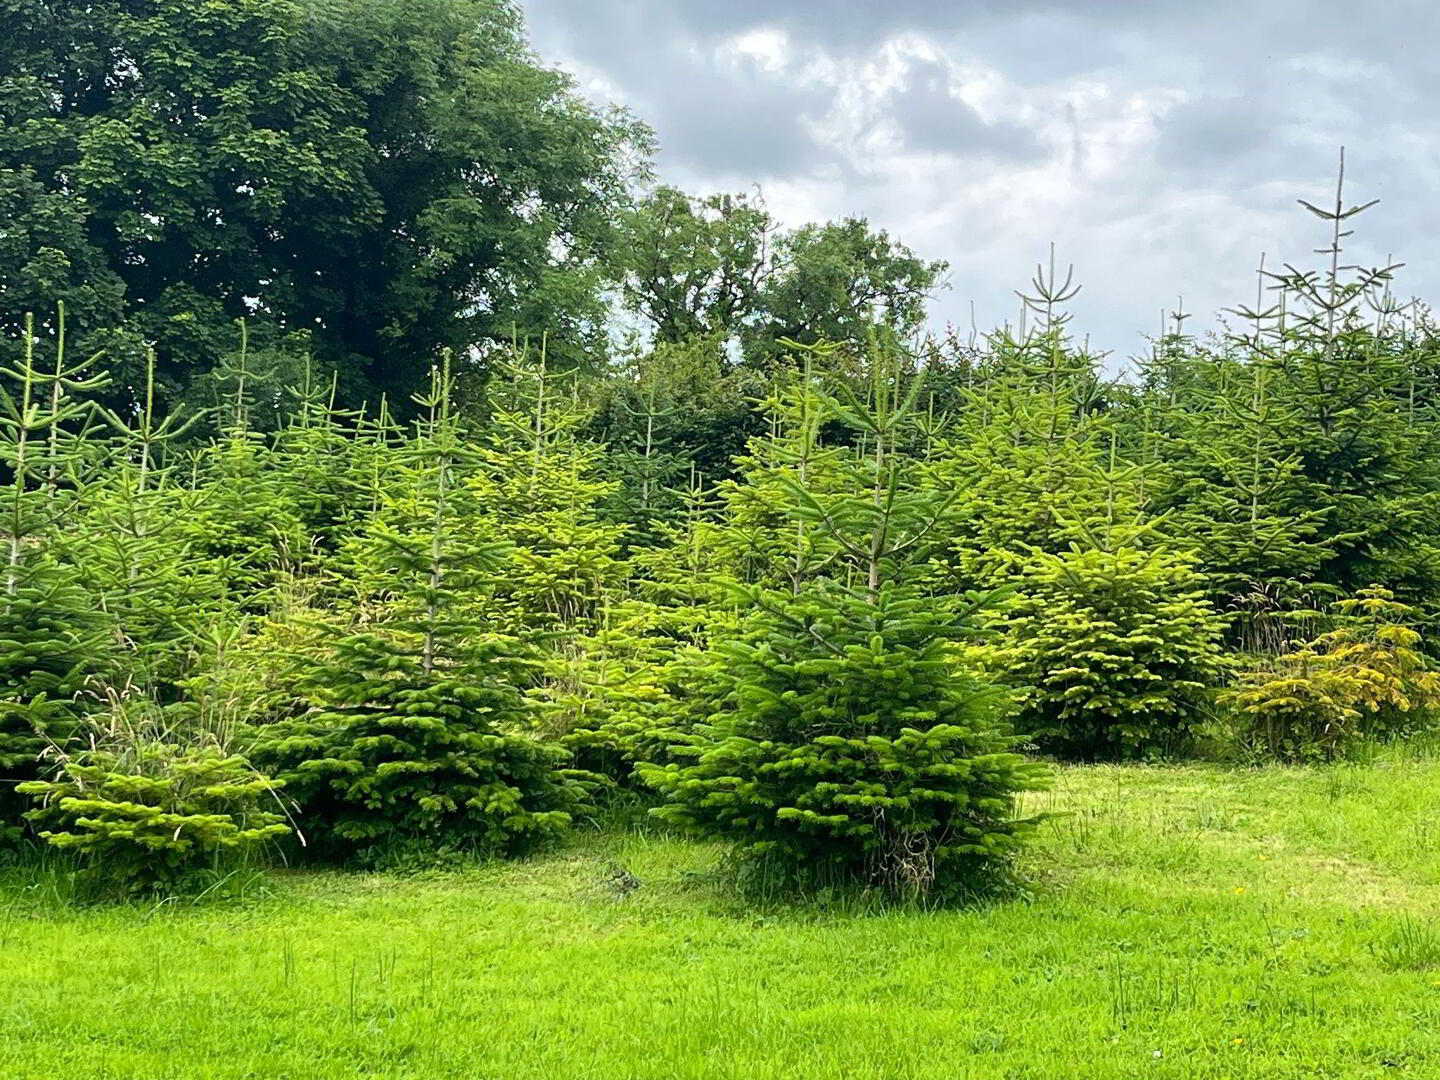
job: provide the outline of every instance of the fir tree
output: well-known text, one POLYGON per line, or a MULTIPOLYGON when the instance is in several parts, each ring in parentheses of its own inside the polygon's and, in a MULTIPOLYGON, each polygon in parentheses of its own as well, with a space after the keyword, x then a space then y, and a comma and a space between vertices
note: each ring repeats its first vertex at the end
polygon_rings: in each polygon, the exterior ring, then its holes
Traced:
POLYGON ((1240 722, 1240 743, 1249 750, 1289 761, 1329 760, 1346 753, 1363 740, 1408 734, 1430 723, 1440 703, 1440 678, 1433 661, 1420 650, 1421 636, 1413 627, 1415 609, 1397 601, 1387 589, 1371 588, 1332 605, 1326 629, 1298 647, 1276 656, 1264 657, 1242 675, 1236 688, 1227 697, 1240 722))
POLYGON ((1012 741, 996 719, 993 694, 956 665, 951 643, 964 630, 964 613, 913 585, 917 548, 943 510, 944 498, 914 487, 915 468, 898 452, 918 388, 900 389, 893 363, 877 359, 868 403, 852 395, 827 399, 828 412, 857 435, 857 445, 834 464, 847 483, 801 482, 791 474, 782 479, 791 524, 813 531, 836 555, 796 590, 732 585, 753 611, 740 637, 712 647, 710 718, 672 751, 679 761, 643 767, 643 776, 667 798, 657 815, 694 832, 724 837, 799 883, 858 882, 900 894, 980 887, 1004 863, 1027 826, 1014 815, 1015 795, 1039 780, 1036 771, 1010 750, 1012 741))
POLYGON ((585 795, 560 748, 540 743, 526 732, 533 713, 522 691, 538 662, 534 651, 476 621, 475 600, 509 558, 508 543, 472 536, 473 496, 465 479, 481 462, 452 409, 448 362, 428 395, 416 400, 425 412, 409 445, 396 451, 382 509, 354 542, 359 606, 354 623, 329 627, 326 645, 301 675, 311 706, 305 714, 264 730, 256 753, 286 784, 288 794, 298 801, 300 824, 321 852, 373 862, 402 855, 436 855, 443 849, 489 854, 509 853, 554 835, 568 824, 585 795))
POLYGON ((232 609, 222 581, 194 551, 189 538, 202 511, 196 493, 185 487, 183 442, 201 414, 158 413, 154 357, 146 365, 145 381, 134 414, 107 413, 111 435, 107 442, 105 469, 87 489, 82 518, 63 546, 74 580, 85 590, 95 608, 105 613, 116 656, 111 685, 143 688, 162 703, 176 701, 187 668, 193 636, 215 618, 229 618, 232 609))
POLYGON ((36 801, 27 816, 44 842, 77 858, 81 888, 94 896, 121 898, 156 893, 171 895, 206 891, 223 883, 233 871, 256 858, 265 847, 291 831, 275 792, 279 784, 257 772, 245 758, 193 729, 170 727, 151 703, 143 706, 150 714, 137 721, 128 713, 129 703, 117 698, 110 722, 90 734, 86 742, 61 752, 54 777, 20 784, 20 792, 36 801))
POLYGON ((1321 582, 1334 540, 1325 527, 1326 508, 1314 505, 1317 493, 1303 474, 1301 456, 1284 432, 1294 423, 1294 413, 1276 400, 1271 384, 1276 374, 1269 363, 1240 364, 1218 358, 1208 386, 1196 380, 1188 390, 1188 400, 1204 407, 1173 411, 1171 429, 1184 451, 1172 457, 1164 490, 1156 504, 1166 511, 1164 528, 1175 544, 1195 550, 1206 569, 1210 595, 1218 609, 1233 616, 1232 637, 1243 649, 1263 648, 1274 626, 1268 612, 1302 607, 1321 582))
POLYGON ((993 337, 980 386, 971 392, 951 431, 941 438, 930 467, 936 485, 961 492, 951 522, 950 553, 940 561, 958 587, 1006 582, 1030 549, 1058 552, 1077 536, 1069 523, 1103 510, 1103 495, 1089 482, 1094 471, 1103 466, 1114 429, 1100 419, 1102 397, 1091 356, 1072 347, 1063 335, 1064 324, 1050 308, 1040 331, 1019 340, 1004 332, 993 337))
POLYGON ((197 454, 193 463, 191 485, 196 497, 191 510, 179 522, 179 530, 193 557, 221 583, 227 595, 248 611, 262 611, 270 599, 270 590, 306 558, 310 541, 298 505, 312 497, 281 468, 269 438, 252 427, 251 420, 256 406, 246 323, 239 322, 240 346, 233 360, 221 369, 222 382, 233 383, 232 398, 225 410, 220 439, 197 454))
POLYGON ((1309 271, 1287 264, 1280 271, 1261 271, 1278 298, 1237 310, 1250 327, 1231 341, 1239 363, 1224 363, 1175 403, 1179 414, 1193 414, 1183 423, 1179 459, 1172 466, 1179 485, 1161 501, 1177 508, 1177 532, 1192 532, 1214 563, 1232 604, 1236 593, 1257 594, 1282 614, 1377 583, 1428 604, 1440 582, 1435 526, 1437 499, 1436 451, 1440 428, 1415 389, 1426 382, 1424 353, 1389 291, 1398 264, 1366 268, 1342 263, 1343 246, 1357 216, 1375 204, 1345 204, 1343 155, 1333 203, 1322 207, 1300 200, 1326 227, 1325 266, 1309 271), (1187 516, 1182 508, 1198 497, 1203 503, 1187 516))
POLYGON ((603 449, 579 438, 585 417, 571 375, 560 376, 549 368, 543 346, 539 349, 520 348, 504 368, 508 379, 496 388, 490 424, 475 451, 474 466, 465 477, 466 495, 476 506, 475 526, 511 546, 515 562, 491 595, 493 618, 511 631, 550 634, 552 646, 593 629, 604 596, 627 576, 621 549, 626 526, 605 519, 601 509, 619 486, 599 475, 603 449))
POLYGON ((1224 670, 1218 639, 1224 623, 1204 599, 1204 580, 1185 554, 1146 547, 1125 535, 1075 544, 1062 553, 1036 552, 1025 566, 1016 594, 1006 603, 1001 641, 982 651, 986 666, 1000 680, 1019 689, 1020 711, 1016 725, 1045 749, 1083 759, 1127 757, 1150 752, 1183 753, 1201 735, 1224 670))
POLYGON ((85 396, 105 385, 105 376, 96 372, 97 355, 75 364, 66 354, 63 306, 57 314, 54 362, 47 367, 37 355, 33 318, 27 318, 21 358, 0 373, 0 466, 8 477, 3 510, 4 578, 0 596, 0 841, 19 835, 21 802, 14 798, 13 785, 37 776, 41 752, 70 736, 84 707, 79 699, 104 652, 104 621, 58 557, 57 540, 74 522, 77 495, 92 477, 94 468, 93 436, 96 413, 85 396))

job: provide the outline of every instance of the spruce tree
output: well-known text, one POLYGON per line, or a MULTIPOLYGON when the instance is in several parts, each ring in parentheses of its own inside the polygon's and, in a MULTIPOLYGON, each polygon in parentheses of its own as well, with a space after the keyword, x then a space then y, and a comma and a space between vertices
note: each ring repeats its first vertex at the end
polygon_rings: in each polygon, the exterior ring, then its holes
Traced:
POLYGON ((585 683, 592 678, 608 679, 614 665, 615 627, 607 625, 612 599, 624 596, 630 571, 624 552, 626 538, 636 539, 632 526, 613 519, 607 509, 622 485, 602 475, 606 449, 582 438, 588 407, 580 401, 574 374, 551 371, 542 342, 539 350, 521 346, 502 367, 504 378, 491 387, 491 416, 475 450, 476 468, 466 477, 466 493, 476 510, 470 526, 509 546, 512 556, 506 572, 479 602, 478 611, 498 628, 537 644, 542 664, 531 676, 530 695, 539 707, 535 720, 546 736, 557 737, 589 722, 598 696, 585 683))
POLYGON ((682 496, 683 519, 661 527, 657 542, 631 553, 632 574, 623 593, 604 604, 600 629, 588 637, 552 696, 547 728, 575 753, 578 764, 609 777, 624 788, 645 790, 634 771, 640 764, 672 761, 671 747, 704 718, 704 655, 708 642, 734 634, 741 611, 734 595, 716 580, 717 573, 732 565, 733 548, 721 542, 728 532, 715 518, 721 503, 697 474, 682 496))

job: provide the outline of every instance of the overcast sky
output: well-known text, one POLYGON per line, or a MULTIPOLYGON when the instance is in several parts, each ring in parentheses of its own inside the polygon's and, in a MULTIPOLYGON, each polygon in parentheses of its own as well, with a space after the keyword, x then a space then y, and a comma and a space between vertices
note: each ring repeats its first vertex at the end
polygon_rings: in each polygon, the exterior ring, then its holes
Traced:
POLYGON ((1317 0, 1260 0, 1256 3, 1119 0, 1066 4, 1004 0, 526 0, 532 43, 544 59, 573 73, 586 94, 627 106, 658 133, 660 179, 699 194, 760 187, 770 210, 786 225, 856 214, 892 232, 926 257, 950 261, 949 287, 933 303, 934 320, 969 326, 972 300, 982 328, 1015 318, 1014 288, 1023 287, 1052 241, 1085 288, 1073 305, 1076 329, 1119 357, 1138 352, 1180 294, 1196 328, 1212 324, 1219 309, 1253 297, 1256 259, 1314 261, 1323 226, 1294 202, 1332 200, 1337 149, 1347 147, 1347 201, 1383 200, 1359 219, 1351 254, 1370 265, 1391 253, 1410 263, 1398 280, 1403 292, 1435 296, 1440 280, 1429 251, 1440 232, 1440 76, 1434 72, 1440 8, 1424 0, 1382 0, 1368 7, 1317 0))

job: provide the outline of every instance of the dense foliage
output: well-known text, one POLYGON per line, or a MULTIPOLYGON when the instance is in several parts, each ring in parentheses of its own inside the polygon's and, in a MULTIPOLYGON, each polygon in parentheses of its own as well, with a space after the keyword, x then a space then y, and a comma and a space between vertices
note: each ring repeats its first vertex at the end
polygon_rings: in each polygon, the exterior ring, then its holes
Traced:
POLYGON ((109 349, 112 367, 126 380, 137 377, 145 341, 156 344, 164 386, 206 401, 204 375, 232 348, 231 319, 249 314, 281 376, 307 341, 318 361, 341 370, 345 398, 358 402, 375 389, 420 390, 434 349, 544 329, 575 356, 598 343, 599 287, 616 234, 613 219, 646 132, 623 116, 596 111, 573 92, 568 77, 539 65, 527 49, 516 10, 502 0, 433 0, 396 4, 359 0, 62 4, 22 0, 6 5, 0 69, 0 211, 7 223, 0 245, 0 318, 13 328, 22 313, 64 299, 86 341, 109 349))
POLYGON ((1220 683, 1223 669, 1218 641, 1223 622, 1202 598, 1201 577, 1182 554, 1122 546, 1111 549, 1074 546, 1058 555, 1041 553, 1022 568, 1022 589, 1007 606, 1004 642, 981 653, 998 678, 1017 687, 1022 705, 1017 725, 1042 747, 1080 758, 1109 758, 1144 752, 1181 752, 1201 733, 1213 689, 1220 683))
POLYGON ((236 855, 291 855, 368 863, 524 851, 617 806, 736 845, 746 862, 798 884, 843 883, 896 893, 964 892, 1001 879, 1028 825, 1017 803, 1044 775, 1021 751, 1087 759, 1197 755, 1325 760, 1427 729, 1440 702, 1432 637, 1440 607, 1440 334, 1423 307, 1395 302, 1393 267, 1348 267, 1339 250, 1360 207, 1311 208, 1329 230, 1322 269, 1271 274, 1225 332, 1192 339, 1179 316, 1126 379, 1068 327, 1069 276, 1038 270, 1021 325, 969 339, 922 337, 927 300, 945 269, 858 218, 780 228, 756 196, 634 190, 648 136, 624 115, 596 111, 528 52, 514 8, 497 0, 55 5, 16 0, 0 51, 0 326, 0 841, 47 843, 123 890, 179 888, 236 855))
POLYGON ((65 759, 55 779, 30 781, 19 787, 39 804, 27 815, 43 839, 56 848, 77 855, 83 885, 97 894, 161 893, 209 887, 271 840, 291 832, 275 793, 279 783, 259 773, 241 756, 224 754, 213 747, 174 745, 148 735, 127 740, 116 749, 86 748, 65 759))
POLYGON ((903 451, 920 382, 902 397, 898 368, 877 355, 868 399, 831 397, 810 387, 811 370, 778 419, 798 431, 798 455, 756 460, 746 478, 753 484, 771 482, 776 530, 793 545, 789 588, 730 585, 754 613, 711 645, 709 715, 672 752, 678 761, 641 770, 644 778, 667 797, 657 815, 692 830, 734 838, 743 850, 804 882, 863 880, 895 893, 973 886, 1003 863, 1027 825, 1014 816, 1015 795, 1039 781, 1037 770, 1012 751, 1014 740, 996 721, 995 692, 957 663, 953 642, 967 629, 958 597, 932 596, 915 580, 923 543, 948 508, 948 500, 917 483, 920 463, 903 451), (863 438, 857 447, 813 453, 816 433, 829 420, 863 438))
POLYGON ((585 792, 561 767, 566 752, 541 743, 524 731, 532 709, 522 693, 532 659, 522 644, 492 632, 466 610, 511 553, 505 544, 471 538, 478 512, 464 478, 476 461, 452 412, 448 367, 436 376, 413 441, 392 459, 393 471, 374 516, 353 539, 354 586, 361 590, 351 623, 325 625, 296 684, 309 707, 297 716, 265 727, 256 756, 282 779, 298 805, 299 821, 319 851, 377 861, 414 851, 469 850, 485 854, 511 851, 564 828, 585 792))
POLYGON ((1409 606, 1395 602, 1386 589, 1366 589, 1353 599, 1337 602, 1322 621, 1323 630, 1292 651, 1274 657, 1243 674, 1230 699, 1242 718, 1241 735, 1257 750, 1285 760, 1331 759, 1368 737, 1403 735, 1421 729, 1440 702, 1440 678, 1419 648, 1422 636, 1408 624, 1415 614, 1409 606))

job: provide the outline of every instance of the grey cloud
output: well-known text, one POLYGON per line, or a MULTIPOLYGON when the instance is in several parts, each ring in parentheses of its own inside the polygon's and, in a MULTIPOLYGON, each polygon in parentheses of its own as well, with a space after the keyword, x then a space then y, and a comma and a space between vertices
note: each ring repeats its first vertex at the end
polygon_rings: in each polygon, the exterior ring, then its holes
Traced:
POLYGON ((1425 264, 1422 238, 1440 229, 1440 207, 1428 188, 1440 165, 1440 138, 1432 122, 1440 102, 1431 53, 1440 33, 1440 8, 1426 0, 1391 0, 1362 12, 1337 0, 1088 0, 729 0, 527 0, 526 11, 541 56, 598 71, 658 131, 661 175, 704 191, 787 184, 791 204, 819 217, 861 211, 929 256, 952 259, 954 289, 937 301, 936 320, 968 321, 968 300, 978 300, 982 322, 1011 316, 1011 291, 1053 237, 1087 283, 1075 322, 1123 354, 1155 323, 1155 312, 1181 292, 1198 318, 1249 295, 1248 272, 1257 253, 1309 263, 1319 225, 1295 207, 1294 198, 1325 199, 1339 144, 1348 146, 1351 191, 1358 200, 1379 196, 1383 203, 1360 220, 1352 249, 1358 261, 1379 261, 1388 251, 1412 261, 1400 284, 1423 293, 1440 291, 1440 274, 1425 264), (812 139, 812 124, 828 115, 839 91, 805 77, 810 62, 855 66, 907 33, 921 38, 941 62, 913 61, 901 88, 871 94, 859 122, 897 132, 905 147, 951 157, 936 177, 899 175, 882 161, 855 160, 852 147, 812 139), (1022 109, 991 125, 948 92, 946 63, 996 71, 1022 109), (738 34, 765 27, 784 31, 796 52, 783 71, 715 60, 715 47, 738 34), (1073 117, 1074 143, 1065 136, 1066 117, 1073 117))
MULTIPOLYGON (((943 34, 1001 24, 1011 25, 1028 16, 1071 18, 1079 7, 1086 23, 1124 21, 1164 22, 1167 5, 1144 0, 1106 0, 1079 5, 1061 0, 888 0, 882 3, 871 0, 730 0, 726 4, 707 0, 624 0, 608 3, 591 0, 531 0, 527 7, 533 23, 565 23, 575 37, 591 37, 594 31, 626 20, 643 30, 686 34, 702 40, 727 36, 758 27, 782 28, 804 41, 837 51, 868 49, 886 37, 905 32, 943 34)), ((1175 11, 1194 10, 1188 5, 1175 11)))
POLYGON ((679 158, 687 168, 720 174, 737 173, 753 181, 810 168, 826 156, 809 132, 807 121, 825 108, 828 96, 803 90, 748 65, 739 65, 739 71, 723 71, 699 59, 690 58, 660 70, 647 81, 645 118, 654 125, 659 137, 662 167, 667 158, 679 158))
POLYGON ((904 87, 891 95, 887 112, 901 130, 906 148, 924 151, 942 151, 967 156, 991 153, 1014 157, 1034 157, 1040 149, 1032 132, 1011 123, 987 124, 975 110, 952 92, 949 67, 939 61, 917 61, 910 65, 904 87))
POLYGON ((741 59, 722 65, 714 55, 715 39, 698 34, 679 17, 684 13, 666 5, 626 4, 613 7, 576 0, 536 0, 527 10, 533 39, 543 55, 556 52, 590 65, 620 86, 635 113, 655 129, 659 144, 659 165, 742 180, 740 185, 818 166, 828 155, 811 137, 808 121, 828 106, 829 96, 796 85, 793 79, 741 59))

